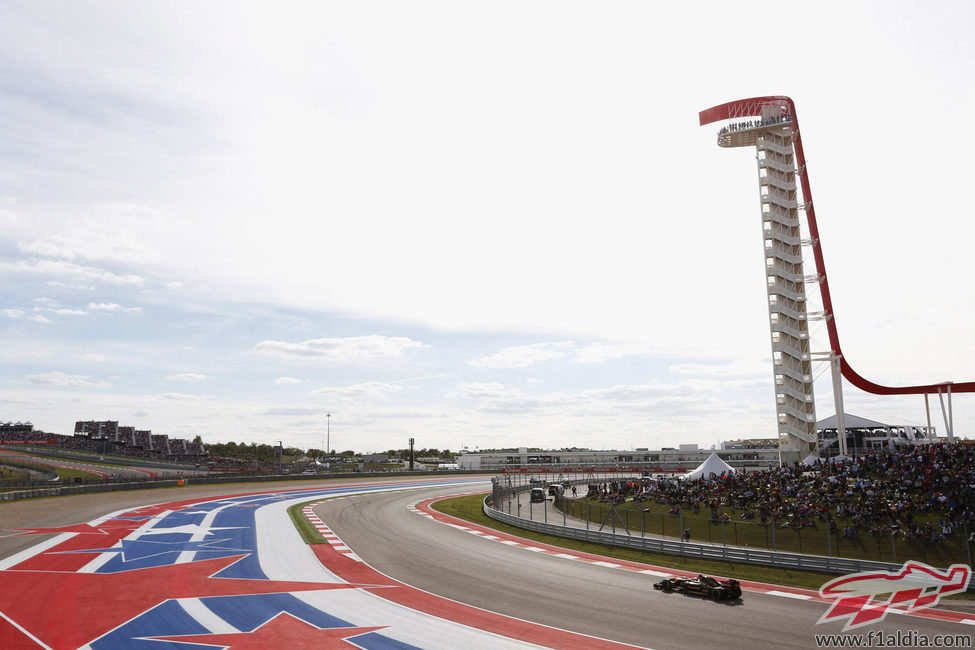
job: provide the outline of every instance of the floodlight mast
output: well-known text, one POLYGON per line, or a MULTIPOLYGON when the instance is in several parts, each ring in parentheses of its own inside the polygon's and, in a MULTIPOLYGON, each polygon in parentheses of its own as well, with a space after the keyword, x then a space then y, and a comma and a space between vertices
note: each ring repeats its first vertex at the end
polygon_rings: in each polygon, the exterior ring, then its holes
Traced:
MULTIPOLYGON (((784 254, 792 243, 791 223, 781 217, 802 209, 805 215, 823 306, 830 347, 831 364, 834 369, 834 392, 839 394, 837 411, 843 410, 838 372, 856 387, 869 393, 885 395, 924 394, 938 394, 941 401, 948 439, 953 440, 951 412, 951 393, 975 393, 975 382, 945 382, 908 386, 886 386, 867 380, 855 371, 841 351, 836 321, 831 298, 799 125, 793 100, 786 96, 767 96, 739 100, 711 107, 699 113, 700 126, 723 120, 729 123, 718 133, 718 145, 724 147, 756 146, 759 158, 760 187, 762 192, 763 222, 765 228, 769 277, 770 318, 774 353, 781 352, 783 357, 791 354, 775 342, 784 338, 783 330, 789 328, 776 325, 775 321, 781 318, 789 319, 789 309, 773 311, 774 303, 785 297, 786 306, 800 295, 789 291, 794 275, 788 267, 792 258, 784 254), (790 166, 799 179, 803 203, 796 202, 794 181, 790 186, 790 166), (948 397, 947 413, 944 407, 944 394, 948 397), (785 289, 785 294, 779 293, 777 288, 785 289), (790 164, 793 153, 796 164, 790 164)), ((840 444, 846 446, 841 423, 842 413, 837 412, 840 444)), ((793 442, 809 442, 808 435, 798 435, 793 442)), ((790 350, 802 354, 802 344, 790 350)), ((779 393, 777 380, 777 402, 779 393)))

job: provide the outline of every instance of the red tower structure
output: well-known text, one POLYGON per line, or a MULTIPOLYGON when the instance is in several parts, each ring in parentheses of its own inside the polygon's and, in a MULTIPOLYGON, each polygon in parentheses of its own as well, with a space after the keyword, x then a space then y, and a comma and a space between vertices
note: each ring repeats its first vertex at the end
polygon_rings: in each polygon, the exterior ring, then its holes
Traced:
MULTIPOLYGON (((787 328, 777 325, 776 321, 789 319, 793 310, 776 306, 779 301, 802 306, 801 320, 805 321, 804 294, 794 286, 781 288, 783 284, 795 283, 795 274, 779 268, 792 261, 782 247, 793 244, 795 235, 781 231, 789 223, 774 214, 778 208, 781 217, 801 211, 805 213, 810 245, 816 270, 813 280, 819 284, 829 342, 841 450, 846 450, 842 419, 842 396, 840 376, 845 377, 854 386, 870 393, 882 395, 923 394, 928 409, 928 394, 939 394, 949 440, 954 439, 951 409, 951 393, 975 393, 975 382, 945 382, 905 386, 886 386, 866 379, 856 371, 842 353, 817 223, 798 119, 793 100, 786 96, 766 96, 738 100, 709 108, 698 113, 701 126, 724 120, 727 125, 718 132, 718 145, 724 147, 756 146, 760 153, 759 170, 764 222, 776 222, 766 226, 766 246, 769 251, 770 316, 772 320, 773 358, 780 366, 783 346, 800 361, 808 353, 808 337, 798 331, 791 347, 782 343, 790 334, 779 331, 787 328), (792 172, 798 177, 802 201, 796 201, 792 172), (767 151, 780 156, 780 160, 765 163, 767 151)), ((796 439, 808 442, 808 435, 792 434, 796 439)), ((776 371, 777 395, 781 381, 776 371)), ((780 409, 779 416, 781 435, 783 415, 780 409)), ((804 397, 812 398, 811 387, 804 397)))

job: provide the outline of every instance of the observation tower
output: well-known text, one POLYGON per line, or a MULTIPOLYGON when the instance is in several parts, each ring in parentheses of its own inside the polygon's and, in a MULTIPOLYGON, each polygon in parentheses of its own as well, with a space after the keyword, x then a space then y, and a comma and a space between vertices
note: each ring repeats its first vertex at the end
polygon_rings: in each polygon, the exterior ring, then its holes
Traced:
POLYGON ((717 142, 720 147, 755 147, 760 195, 760 211, 764 242, 767 296, 773 366, 780 461, 802 460, 818 446, 813 377, 805 286, 799 213, 800 207, 792 128, 792 114, 786 105, 772 101, 749 107, 738 116, 732 113, 727 124, 719 131, 717 142))
POLYGON ((699 113, 700 125, 727 121, 718 133, 717 144, 724 148, 754 146, 756 152, 765 253, 769 316, 779 442, 780 461, 787 462, 803 459, 818 446, 813 388, 812 365, 814 358, 830 361, 837 422, 838 453, 847 454, 847 438, 843 417, 842 377, 865 392, 883 395, 924 394, 930 432, 929 394, 938 394, 948 440, 953 442, 952 393, 975 393, 975 382, 945 382, 906 386, 887 386, 867 380, 854 369, 842 354, 802 145, 794 102, 787 96, 768 96, 739 100, 715 106, 699 113), (815 316, 825 321, 830 349, 824 352, 810 352, 805 284, 818 284, 823 306, 823 312, 815 316), (815 275, 804 275, 802 250, 804 246, 811 250, 816 269, 815 275), (809 237, 803 240, 800 233, 800 212, 804 213, 809 237))

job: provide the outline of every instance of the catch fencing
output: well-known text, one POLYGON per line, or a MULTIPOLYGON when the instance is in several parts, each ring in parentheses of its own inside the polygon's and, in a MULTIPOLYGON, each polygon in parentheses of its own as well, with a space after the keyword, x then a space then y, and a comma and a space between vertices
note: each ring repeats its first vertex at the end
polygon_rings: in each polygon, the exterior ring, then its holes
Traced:
MULTIPOLYGON (((535 514, 530 507, 528 518, 511 513, 510 496, 517 502, 518 494, 531 489, 531 485, 502 486, 496 482, 493 493, 485 498, 482 506, 484 514, 494 520, 538 533, 582 541, 648 552, 781 568, 797 569, 836 574, 844 574, 878 570, 893 571, 901 568, 901 563, 807 554, 736 546, 725 543, 707 543, 661 537, 647 537, 639 531, 626 531, 621 523, 618 528, 625 532, 618 532, 616 525, 590 526, 568 525, 563 512, 551 507, 552 517, 545 511, 535 514), (507 501, 509 512, 502 510, 507 501)), ((975 574, 969 581, 968 589, 975 592, 975 574)), ((547 503, 539 505, 547 508, 547 503)))

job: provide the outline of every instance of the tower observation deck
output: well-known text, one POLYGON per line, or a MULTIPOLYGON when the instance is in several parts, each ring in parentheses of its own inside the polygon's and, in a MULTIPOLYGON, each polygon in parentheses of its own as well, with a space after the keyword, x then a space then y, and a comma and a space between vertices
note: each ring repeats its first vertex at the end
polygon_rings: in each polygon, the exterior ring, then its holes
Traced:
POLYGON ((720 147, 755 147, 757 161, 766 266, 768 302, 777 416, 781 461, 801 459, 817 447, 812 367, 806 303, 805 284, 811 281, 819 284, 830 348, 827 354, 833 370, 833 386, 841 453, 845 453, 841 376, 861 390, 881 395, 924 394, 927 407, 927 395, 937 393, 941 402, 948 439, 952 439, 951 393, 975 393, 975 382, 946 382, 909 386, 886 386, 869 381, 856 372, 842 354, 826 271, 794 102, 787 96, 767 96, 734 101, 701 111, 699 117, 701 126, 725 120, 716 140, 720 147), (816 268, 815 276, 806 276, 803 271, 802 245, 810 246, 816 268), (800 233, 799 213, 804 211, 809 239, 803 242, 800 233))

